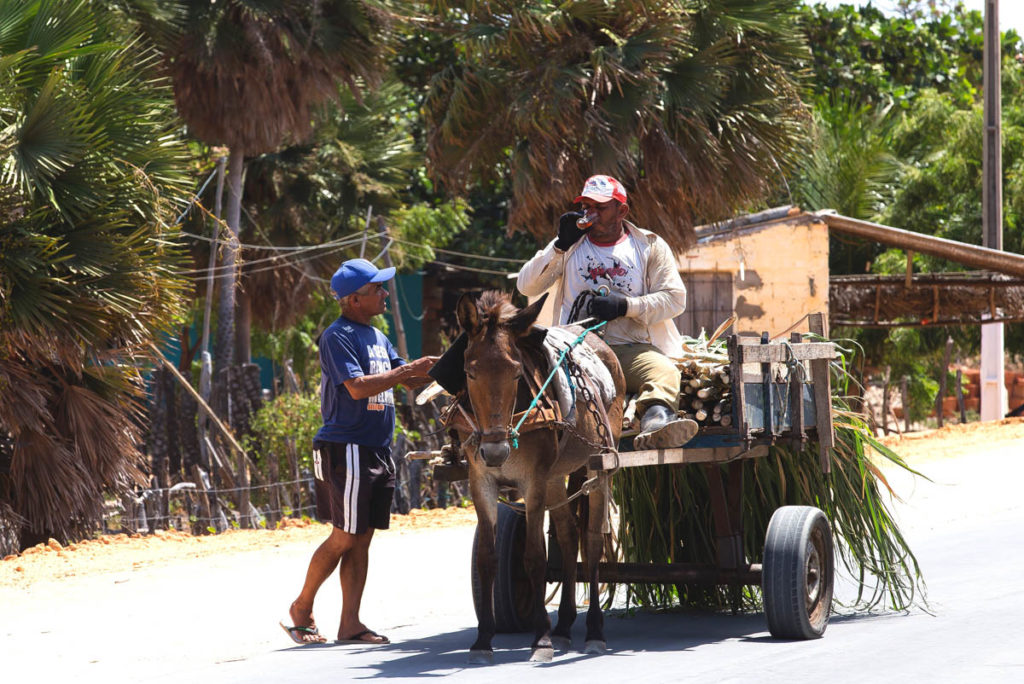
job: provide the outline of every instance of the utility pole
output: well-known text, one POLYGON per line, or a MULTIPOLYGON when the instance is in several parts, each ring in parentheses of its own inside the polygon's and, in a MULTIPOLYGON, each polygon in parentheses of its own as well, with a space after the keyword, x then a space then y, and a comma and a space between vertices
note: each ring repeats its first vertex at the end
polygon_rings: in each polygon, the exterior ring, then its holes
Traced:
MULTIPOLYGON (((984 102, 983 183, 983 246, 1002 251, 1003 214, 1002 209, 1001 110, 1001 45, 998 16, 999 0, 986 0, 984 16, 984 59, 983 80, 984 102)), ((981 419, 985 421, 1000 420, 1007 411, 1007 395, 1004 382, 1004 323, 990 323, 981 325, 981 419)))

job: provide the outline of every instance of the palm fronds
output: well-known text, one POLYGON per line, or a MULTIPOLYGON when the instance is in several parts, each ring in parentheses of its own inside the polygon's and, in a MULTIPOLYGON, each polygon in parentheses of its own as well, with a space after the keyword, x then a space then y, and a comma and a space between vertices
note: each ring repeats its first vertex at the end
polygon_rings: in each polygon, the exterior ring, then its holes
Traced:
MULTIPOLYGON (((833 364, 835 446, 831 451, 832 471, 827 475, 821 471, 816 443, 799 450, 786 446, 772 446, 768 457, 750 459, 744 469, 742 516, 745 554, 749 562, 761 562, 766 530, 773 511, 784 505, 811 505, 823 510, 831 523, 842 565, 860 586, 855 605, 868 608, 882 604, 901 611, 924 599, 924 582, 919 565, 895 521, 886 500, 894 495, 879 467, 871 460, 874 453, 896 466, 913 472, 900 456, 877 441, 862 416, 850 410, 842 397, 848 380, 843 363, 833 364)), ((715 544, 707 471, 692 465, 624 469, 614 478, 615 498, 621 510, 620 544, 624 560, 632 562, 673 562, 716 563, 715 544)), ((706 607, 733 606, 736 598, 727 587, 713 588, 676 585, 631 585, 629 601, 648 606, 684 605, 706 607)), ((746 590, 741 599, 751 608, 759 603, 757 590, 746 590)))
POLYGON ((513 197, 508 224, 545 240, 550 237, 553 217, 561 213, 589 175, 606 172, 622 180, 631 193, 631 208, 638 224, 657 230, 678 248, 694 243, 693 223, 720 219, 763 196, 792 164, 807 118, 799 96, 799 75, 808 55, 796 25, 798 3, 789 0, 667 3, 635 0, 612 3, 594 0, 556 4, 539 0, 525 3, 443 3, 442 17, 463 58, 435 75, 426 107, 429 124, 428 154, 434 174, 453 188, 503 175, 511 179, 513 197))
POLYGON ((0 511, 4 545, 33 543, 51 536, 64 540, 95 530, 105 493, 119 494, 141 479, 138 420, 142 381, 137 368, 146 361, 145 346, 181 309, 185 283, 174 273, 182 254, 174 245, 175 229, 167 227, 187 184, 184 149, 176 137, 169 85, 154 72, 155 55, 114 31, 93 3, 5 1, 0 19, 0 167, 5 188, 0 194, 0 511))

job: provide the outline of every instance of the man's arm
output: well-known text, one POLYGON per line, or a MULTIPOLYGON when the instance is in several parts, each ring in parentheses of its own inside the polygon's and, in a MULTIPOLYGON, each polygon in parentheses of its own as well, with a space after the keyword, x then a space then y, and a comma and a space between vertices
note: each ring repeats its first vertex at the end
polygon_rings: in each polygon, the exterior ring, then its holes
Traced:
POLYGON ((659 237, 652 246, 649 257, 647 283, 648 294, 635 297, 629 297, 626 316, 640 321, 648 325, 676 317, 685 310, 686 300, 686 291, 678 271, 674 257, 667 243, 659 237))
POLYGON ((554 247, 554 239, 524 265, 517 276, 517 289, 524 295, 528 297, 538 296, 549 290, 561 276, 564 270, 565 254, 554 247))
POLYGON ((344 385, 353 399, 358 400, 370 397, 393 388, 400 383, 410 387, 418 387, 423 385, 431 379, 426 373, 440 357, 434 356, 425 356, 393 369, 380 373, 352 378, 344 381, 344 385))

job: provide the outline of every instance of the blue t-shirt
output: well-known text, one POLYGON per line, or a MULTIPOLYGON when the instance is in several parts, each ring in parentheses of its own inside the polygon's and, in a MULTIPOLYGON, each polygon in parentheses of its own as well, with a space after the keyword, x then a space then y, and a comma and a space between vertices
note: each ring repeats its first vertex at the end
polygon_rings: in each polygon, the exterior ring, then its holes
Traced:
POLYGON ((358 323, 341 316, 324 331, 319 344, 321 368, 321 409, 324 426, 317 432, 316 439, 339 443, 351 443, 371 447, 390 447, 395 425, 395 412, 393 390, 389 389, 374 396, 359 400, 353 399, 343 382, 353 378, 381 373, 405 364, 385 335, 374 327, 358 323))

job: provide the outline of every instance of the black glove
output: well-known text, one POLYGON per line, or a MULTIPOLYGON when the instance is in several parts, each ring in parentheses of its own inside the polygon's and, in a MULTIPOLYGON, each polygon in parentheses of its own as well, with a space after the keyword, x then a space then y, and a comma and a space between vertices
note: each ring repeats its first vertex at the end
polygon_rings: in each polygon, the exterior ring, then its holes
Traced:
POLYGON ((596 296, 591 300, 590 307, 590 314, 604 321, 610 321, 626 315, 627 309, 627 298, 621 294, 615 293, 610 293, 605 296, 596 296))
POLYGON ((578 241, 586 231, 577 227, 577 220, 585 215, 580 212, 567 212, 559 218, 558 236, 553 246, 560 250, 565 251, 578 241))

